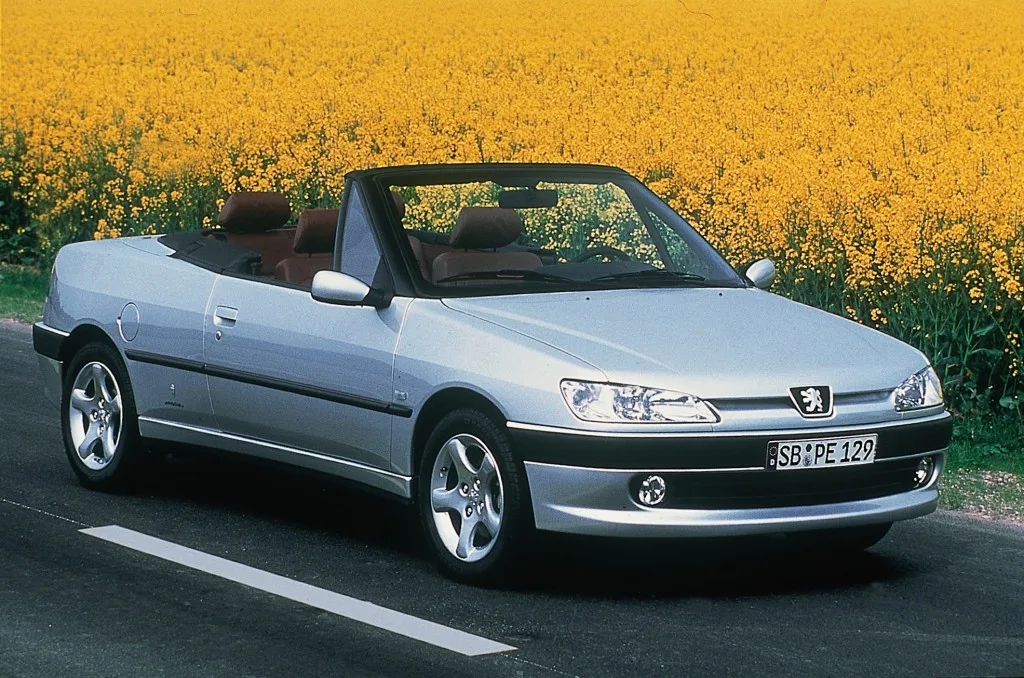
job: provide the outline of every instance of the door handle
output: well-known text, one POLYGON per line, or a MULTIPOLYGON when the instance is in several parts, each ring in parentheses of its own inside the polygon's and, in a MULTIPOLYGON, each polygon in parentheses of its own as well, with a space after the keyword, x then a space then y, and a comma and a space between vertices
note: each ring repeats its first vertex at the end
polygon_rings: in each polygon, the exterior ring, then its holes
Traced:
POLYGON ((233 327, 237 319, 238 311, 236 308, 222 306, 218 306, 215 311, 213 320, 215 325, 219 327, 233 327))

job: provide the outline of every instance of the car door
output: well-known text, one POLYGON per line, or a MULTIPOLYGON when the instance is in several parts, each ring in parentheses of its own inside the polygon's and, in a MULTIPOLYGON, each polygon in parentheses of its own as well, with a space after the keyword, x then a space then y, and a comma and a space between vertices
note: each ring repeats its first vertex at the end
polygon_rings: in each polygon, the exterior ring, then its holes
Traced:
MULTIPOLYGON (((216 425, 209 397, 207 378, 203 371, 203 329, 208 300, 217 277, 215 273, 180 258, 166 256, 169 248, 155 238, 123 240, 128 247, 141 253, 129 255, 137 258, 117 273, 124 280, 125 302, 110 330, 124 353, 143 435, 161 437, 169 435, 183 426, 211 429, 216 425), (167 295, 168 281, 173 281, 175 295, 167 295)), ((76 262, 80 267, 88 260, 76 262)))
MULTIPOLYGON (((399 298, 385 308, 335 305, 314 300, 309 291, 253 278, 221 276, 213 289, 205 333, 205 357, 214 412, 221 430, 255 444, 288 448, 294 452, 310 451, 383 469, 390 468, 391 418, 406 409, 392 403, 394 355, 407 300, 399 298)), ((341 268, 372 284, 383 266, 364 204, 356 192, 345 202, 345 239, 351 242, 350 271, 345 269, 345 244, 341 268)))

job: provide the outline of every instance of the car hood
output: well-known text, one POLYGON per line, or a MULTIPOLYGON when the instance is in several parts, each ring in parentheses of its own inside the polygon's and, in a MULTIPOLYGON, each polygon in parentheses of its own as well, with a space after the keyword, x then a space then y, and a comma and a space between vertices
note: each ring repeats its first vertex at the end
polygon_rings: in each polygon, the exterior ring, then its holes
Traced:
POLYGON ((765 398, 786 397, 791 386, 830 385, 836 394, 889 390, 928 364, 922 354, 904 343, 843 318, 755 289, 665 288, 612 290, 444 299, 446 306, 556 347, 604 371, 609 381, 683 390, 705 398, 765 398))

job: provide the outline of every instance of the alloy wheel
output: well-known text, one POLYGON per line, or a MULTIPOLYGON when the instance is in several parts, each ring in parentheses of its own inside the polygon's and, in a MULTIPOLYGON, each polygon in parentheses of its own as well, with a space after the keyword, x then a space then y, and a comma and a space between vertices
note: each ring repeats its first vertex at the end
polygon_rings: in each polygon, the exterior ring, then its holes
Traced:
POLYGON ((123 419, 120 389, 111 371, 102 362, 90 362, 82 367, 73 382, 68 406, 69 423, 71 439, 79 460, 88 468, 95 471, 105 468, 113 459, 120 441, 123 419))
POLYGON ((504 499, 502 480, 494 455, 484 442, 472 435, 460 434, 451 437, 442 445, 434 462, 430 485, 430 504, 437 533, 447 550, 462 562, 476 562, 487 556, 496 542, 501 528, 504 499))

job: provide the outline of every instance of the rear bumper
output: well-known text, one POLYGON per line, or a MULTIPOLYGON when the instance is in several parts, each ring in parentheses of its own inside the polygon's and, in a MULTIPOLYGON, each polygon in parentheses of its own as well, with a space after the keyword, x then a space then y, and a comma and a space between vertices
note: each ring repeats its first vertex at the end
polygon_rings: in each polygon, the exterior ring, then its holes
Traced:
POLYGON ((36 353, 50 358, 59 361, 64 340, 70 335, 68 333, 51 327, 42 322, 38 322, 33 325, 32 333, 33 339, 33 347, 36 353))
POLYGON ((62 390, 62 363, 58 361, 40 354, 38 358, 46 398, 56 407, 60 407, 61 394, 62 390))
POLYGON ((39 321, 33 327, 33 347, 37 354, 46 397, 55 407, 59 407, 62 393, 62 363, 59 359, 64 340, 68 337, 68 333, 50 327, 39 321))
POLYGON ((534 462, 525 462, 537 529, 557 532, 614 537, 705 537, 745 535, 847 527, 909 519, 932 513, 938 504, 937 484, 944 458, 942 451, 936 451, 937 465, 932 479, 922 488, 884 497, 836 503, 766 508, 707 509, 646 508, 634 502, 629 492, 630 480, 638 472, 561 466, 534 462))

